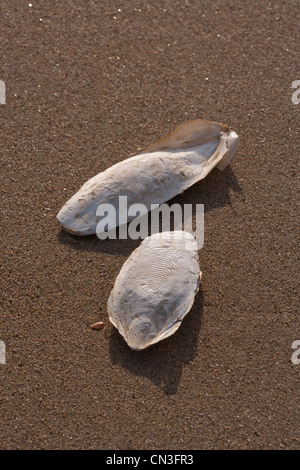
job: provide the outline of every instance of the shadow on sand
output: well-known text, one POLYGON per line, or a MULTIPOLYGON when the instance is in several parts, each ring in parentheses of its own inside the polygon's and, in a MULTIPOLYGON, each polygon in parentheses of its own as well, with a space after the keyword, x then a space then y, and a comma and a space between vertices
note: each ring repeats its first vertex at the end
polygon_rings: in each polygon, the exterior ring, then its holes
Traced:
POLYGON ((129 348, 122 337, 114 327, 110 340, 110 356, 112 364, 119 364, 130 371, 134 375, 147 377, 152 382, 161 388, 165 393, 170 395, 176 393, 184 366, 191 362, 197 353, 197 344, 200 330, 203 311, 203 296, 200 290, 195 298, 194 304, 191 310, 184 319, 181 325, 174 335, 142 351, 134 351, 129 348))

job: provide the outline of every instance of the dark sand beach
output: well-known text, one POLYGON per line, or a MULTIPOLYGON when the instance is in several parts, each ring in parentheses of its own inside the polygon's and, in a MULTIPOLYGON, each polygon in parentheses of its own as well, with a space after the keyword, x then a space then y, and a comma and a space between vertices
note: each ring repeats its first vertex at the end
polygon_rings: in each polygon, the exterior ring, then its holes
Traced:
POLYGON ((6 84, 6 104, 0 104, 2 288, 0 339, 6 345, 6 364, 0 364, 0 449, 300 449, 300 365, 291 361, 293 341, 300 340, 299 313, 299 105, 292 103, 292 84, 299 76, 299 2, 295 0, 280 1, 246 0, 79 1, 1 1, 0 38, 0 79, 6 84), (193 307, 175 335, 139 353, 131 350, 108 320, 106 304, 117 274, 134 249, 140 244, 140 240, 100 240, 95 236, 80 238, 65 233, 56 218, 57 212, 86 180, 163 136, 182 123, 199 117, 227 124, 240 136, 240 146, 230 165, 222 172, 217 169, 171 202, 205 205, 205 243, 199 254, 203 279, 193 307), (102 320, 106 328, 95 332, 89 325, 102 320))

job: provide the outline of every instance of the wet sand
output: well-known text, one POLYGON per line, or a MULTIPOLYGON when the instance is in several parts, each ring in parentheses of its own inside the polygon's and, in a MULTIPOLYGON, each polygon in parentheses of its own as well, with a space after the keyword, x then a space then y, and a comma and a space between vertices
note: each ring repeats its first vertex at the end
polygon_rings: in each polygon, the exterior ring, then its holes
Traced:
POLYGON ((292 342, 299 340, 298 207, 299 105, 292 104, 292 82, 299 78, 299 3, 295 1, 197 1, 193 0, 133 1, 41 1, 23 2, 13 0, 1 3, 1 44, 0 79, 6 83, 6 105, 0 105, 1 123, 2 305, 0 323, 0 338, 6 345, 6 365, 0 365, 0 448, 11 449, 299 449, 299 366, 291 362, 292 342), (77 238, 64 233, 55 217, 59 209, 87 179, 161 137, 185 121, 197 118, 211 119, 230 125, 240 136, 240 146, 230 166, 222 172, 217 170, 171 202, 205 205, 205 245, 198 253, 204 278, 192 309, 174 336, 140 353, 131 351, 108 320, 106 302, 118 272, 139 241, 99 241, 97 237, 77 238), (98 320, 107 324, 102 331, 90 330, 90 325, 98 320))

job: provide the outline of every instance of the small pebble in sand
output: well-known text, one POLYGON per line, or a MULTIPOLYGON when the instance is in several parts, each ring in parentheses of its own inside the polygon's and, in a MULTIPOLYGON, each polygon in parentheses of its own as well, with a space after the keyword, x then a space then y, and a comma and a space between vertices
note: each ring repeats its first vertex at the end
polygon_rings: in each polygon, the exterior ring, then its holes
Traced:
POLYGON ((90 328, 92 329, 99 330, 104 328, 105 324, 102 322, 97 322, 93 324, 92 324, 90 328))

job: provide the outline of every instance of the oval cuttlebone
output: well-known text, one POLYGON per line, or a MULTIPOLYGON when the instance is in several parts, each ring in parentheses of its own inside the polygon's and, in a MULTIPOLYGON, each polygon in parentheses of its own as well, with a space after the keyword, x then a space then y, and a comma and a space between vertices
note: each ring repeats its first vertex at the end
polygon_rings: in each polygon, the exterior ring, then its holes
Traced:
POLYGON ((190 233, 182 231, 156 233, 147 237, 125 262, 118 275, 108 301, 107 307, 110 322, 116 327, 130 348, 134 350, 142 350, 172 335, 179 327, 183 319, 190 310, 194 302, 194 298, 199 289, 202 274, 200 270, 196 241, 190 233))
MULTIPOLYGON (((171 199, 205 177, 215 166, 222 170, 229 164, 236 150, 238 143, 238 135, 227 126, 216 122, 198 119, 184 123, 162 139, 152 144, 131 157, 116 164, 95 176, 86 182, 75 195, 70 198, 58 213, 57 217, 65 230, 76 235, 91 235, 97 233, 97 225, 99 218, 96 213, 99 205, 111 204, 116 211, 115 227, 119 226, 119 196, 127 196, 127 206, 138 203, 143 204, 149 212, 152 204, 161 204, 171 199)), ((127 222, 135 217, 129 217, 126 212, 127 222)))

